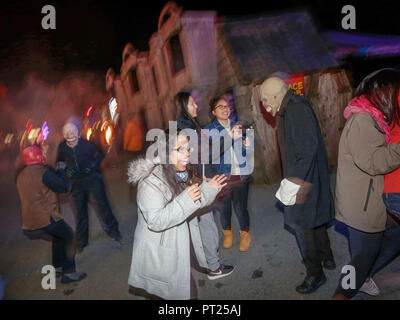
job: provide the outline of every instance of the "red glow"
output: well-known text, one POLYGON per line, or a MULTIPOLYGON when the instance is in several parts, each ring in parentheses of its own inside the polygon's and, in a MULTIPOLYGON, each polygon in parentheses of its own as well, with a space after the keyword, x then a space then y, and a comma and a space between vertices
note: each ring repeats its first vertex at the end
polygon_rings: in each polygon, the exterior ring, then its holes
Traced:
POLYGON ((87 111, 86 116, 89 117, 89 115, 93 108, 94 107, 90 106, 87 111))

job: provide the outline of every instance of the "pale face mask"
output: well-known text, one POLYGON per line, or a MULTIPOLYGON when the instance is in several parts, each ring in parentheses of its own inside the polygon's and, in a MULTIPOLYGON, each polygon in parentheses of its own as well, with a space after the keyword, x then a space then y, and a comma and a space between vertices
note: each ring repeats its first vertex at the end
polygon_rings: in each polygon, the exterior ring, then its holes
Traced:
POLYGON ((262 103, 268 113, 269 111, 274 117, 279 110, 284 97, 286 94, 288 89, 284 81, 280 79, 275 77, 271 77, 264 81, 260 88, 260 91, 262 103))
POLYGON ((77 127, 71 123, 67 123, 63 128, 63 135, 66 141, 69 146, 75 146, 78 141, 79 137, 79 133, 77 127))

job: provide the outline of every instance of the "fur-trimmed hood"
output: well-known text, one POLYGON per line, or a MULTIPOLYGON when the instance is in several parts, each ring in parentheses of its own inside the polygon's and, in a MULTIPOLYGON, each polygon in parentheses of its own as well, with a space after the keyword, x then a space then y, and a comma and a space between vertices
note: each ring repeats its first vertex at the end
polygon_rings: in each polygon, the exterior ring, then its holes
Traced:
POLYGON ((159 164, 160 164, 160 158, 157 157, 152 159, 143 158, 139 158, 134 160, 130 162, 129 163, 127 171, 128 179, 128 183, 130 183, 134 185, 136 185, 139 181, 148 176, 152 169, 159 164))

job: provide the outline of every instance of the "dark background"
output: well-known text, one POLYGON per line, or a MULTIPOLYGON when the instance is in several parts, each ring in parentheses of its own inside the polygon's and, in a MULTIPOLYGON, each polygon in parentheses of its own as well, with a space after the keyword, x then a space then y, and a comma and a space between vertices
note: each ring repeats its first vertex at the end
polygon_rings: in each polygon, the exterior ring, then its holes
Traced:
MULTIPOLYGON (((138 50, 148 50, 148 42, 152 33, 156 32, 159 15, 167 1, 84 1, 2 1, 0 5, 0 28, 1 32, 0 51, 0 82, 10 83, 17 82, 25 72, 36 72, 46 80, 57 80, 66 71, 76 70, 97 71, 104 74, 110 66, 118 73, 121 63, 122 50, 127 42, 131 42, 138 50), (56 30, 42 30, 41 21, 44 16, 40 9, 47 4, 55 5, 56 11, 56 30)), ((344 16, 341 12, 342 7, 348 3, 356 7, 356 32, 400 35, 400 25, 398 18, 396 1, 327 1, 323 0, 309 1, 290 0, 282 1, 229 1, 216 0, 188 1, 176 0, 177 4, 185 10, 216 10, 219 16, 237 16, 276 12, 289 9, 307 8, 311 13, 319 30, 342 30, 341 21, 344 16)))

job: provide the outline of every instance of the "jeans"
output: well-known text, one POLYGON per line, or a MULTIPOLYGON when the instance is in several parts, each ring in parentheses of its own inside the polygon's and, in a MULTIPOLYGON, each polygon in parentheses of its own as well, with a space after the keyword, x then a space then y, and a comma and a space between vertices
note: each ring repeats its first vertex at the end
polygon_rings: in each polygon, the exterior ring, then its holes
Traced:
POLYGON ((75 259, 74 234, 72 228, 62 219, 55 221, 51 218, 51 223, 46 227, 34 230, 23 230, 23 234, 32 240, 35 239, 39 239, 48 240, 52 241, 52 263, 55 268, 63 267, 63 273, 70 273, 75 272, 75 259))
POLYGON ((79 179, 74 181, 72 189, 72 195, 75 209, 76 233, 76 241, 79 246, 84 247, 88 244, 89 235, 88 222, 88 207, 89 195, 93 196, 99 219, 103 229, 107 234, 112 235, 119 234, 119 229, 118 222, 113 214, 107 197, 103 180, 100 174, 96 173, 86 178, 79 179))
POLYGON ((231 194, 226 198, 221 200, 220 213, 220 219, 222 227, 225 231, 231 229, 232 203, 233 202, 234 211, 239 223, 240 229, 242 231, 249 231, 249 214, 247 208, 249 186, 249 182, 245 182, 240 184, 234 185, 231 190, 231 194))
POLYGON ((201 215, 198 222, 200 232, 204 251, 208 266, 209 270, 217 270, 220 266, 220 261, 218 252, 219 248, 219 238, 218 229, 214 217, 213 212, 208 212, 208 213, 201 215))
POLYGON ((385 230, 386 231, 375 233, 368 233, 357 230, 347 226, 349 234, 349 240, 351 259, 348 265, 355 267, 356 277, 356 284, 355 289, 343 289, 341 283, 345 273, 341 277, 337 288, 334 294, 342 294, 347 297, 350 298, 354 297, 367 278, 373 276, 392 261, 392 260, 400 254, 400 227, 396 225, 385 230))
POLYGON ((330 242, 325 225, 319 227, 311 229, 300 228, 295 228, 297 244, 303 257, 304 262, 307 272, 307 276, 316 276, 320 275, 323 271, 321 263, 329 260, 333 260, 333 256, 330 245, 330 242))
POLYGON ((400 218, 400 193, 386 193, 382 195, 382 196, 384 203, 388 211, 397 217, 400 218))

